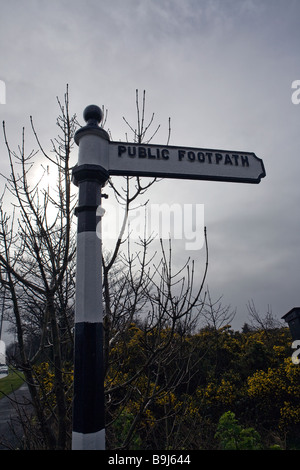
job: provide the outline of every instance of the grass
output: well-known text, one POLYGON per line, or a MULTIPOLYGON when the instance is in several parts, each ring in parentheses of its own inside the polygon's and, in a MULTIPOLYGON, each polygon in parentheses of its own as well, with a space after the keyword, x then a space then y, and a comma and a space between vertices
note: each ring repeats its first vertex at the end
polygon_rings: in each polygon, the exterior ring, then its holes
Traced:
POLYGON ((7 376, 0 379, 0 399, 18 389, 24 382, 24 377, 23 373, 20 372, 13 369, 9 368, 9 373, 7 376))

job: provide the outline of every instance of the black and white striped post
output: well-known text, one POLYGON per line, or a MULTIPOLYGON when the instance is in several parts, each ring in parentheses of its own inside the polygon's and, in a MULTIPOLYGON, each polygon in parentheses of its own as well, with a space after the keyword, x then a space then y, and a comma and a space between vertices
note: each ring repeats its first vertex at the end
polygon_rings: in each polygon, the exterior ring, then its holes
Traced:
POLYGON ((104 398, 103 335, 102 273, 102 255, 101 240, 97 231, 97 226, 100 221, 99 210, 97 210, 101 203, 101 190, 109 176, 107 171, 101 166, 101 162, 106 158, 108 152, 109 136, 98 124, 102 121, 102 111, 98 106, 92 105, 85 109, 83 115, 87 124, 76 132, 75 141, 79 147, 78 164, 73 168, 72 179, 74 184, 79 187, 79 203, 76 209, 77 220, 77 250, 75 316, 74 390, 73 413, 72 450, 105 450, 104 398))

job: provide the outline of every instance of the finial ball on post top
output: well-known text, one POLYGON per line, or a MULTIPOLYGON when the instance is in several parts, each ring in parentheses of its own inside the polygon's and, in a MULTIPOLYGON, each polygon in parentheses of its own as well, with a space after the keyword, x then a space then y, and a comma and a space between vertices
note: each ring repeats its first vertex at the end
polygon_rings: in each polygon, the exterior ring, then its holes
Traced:
POLYGON ((85 121, 89 124, 98 124, 102 121, 103 115, 103 113, 99 106, 95 105, 89 105, 84 109, 83 116, 85 121))

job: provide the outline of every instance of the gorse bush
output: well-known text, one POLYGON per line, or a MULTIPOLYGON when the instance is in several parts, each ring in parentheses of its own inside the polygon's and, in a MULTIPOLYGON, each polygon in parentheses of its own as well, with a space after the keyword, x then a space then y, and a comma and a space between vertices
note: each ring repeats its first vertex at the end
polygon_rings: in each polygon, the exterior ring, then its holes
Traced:
MULTIPOLYGON (((150 449, 245 449, 250 450, 288 447, 289 439, 293 438, 293 447, 300 441, 300 412, 299 399, 300 367, 292 363, 289 332, 285 328, 269 331, 267 337, 263 331, 240 333, 227 328, 217 331, 204 328, 195 334, 173 336, 172 347, 148 367, 139 370, 154 340, 164 346, 169 333, 168 329, 146 332, 141 325, 132 324, 123 338, 119 338, 110 352, 110 361, 105 380, 106 397, 107 449, 124 448, 139 450, 150 449)), ((53 368, 48 362, 35 367, 35 377, 45 407, 49 407, 48 417, 55 406, 55 388, 53 368)), ((73 375, 70 367, 63 371, 66 398, 69 408, 69 423, 71 423, 72 385, 73 375)))

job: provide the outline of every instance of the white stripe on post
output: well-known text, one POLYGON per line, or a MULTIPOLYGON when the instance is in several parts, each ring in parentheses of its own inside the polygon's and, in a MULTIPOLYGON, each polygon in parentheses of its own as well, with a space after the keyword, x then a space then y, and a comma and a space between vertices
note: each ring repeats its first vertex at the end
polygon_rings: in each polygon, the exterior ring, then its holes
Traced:
POLYGON ((101 243, 95 231, 93 232, 86 232, 78 233, 77 238, 77 266, 76 289, 76 322, 96 322, 103 321, 102 314, 103 310, 102 301, 102 292, 100 286, 102 285, 101 266, 102 262, 101 255, 101 243))
POLYGON ((100 431, 90 434, 85 434, 74 432, 72 434, 72 449, 75 450, 79 450, 83 449, 88 450, 94 450, 98 447, 100 447, 100 450, 105 448, 105 431, 104 429, 100 431))

